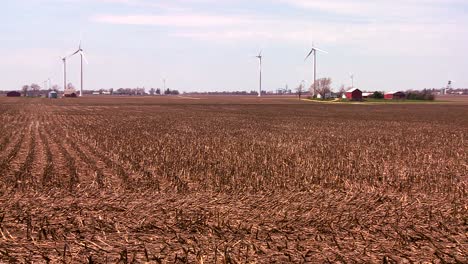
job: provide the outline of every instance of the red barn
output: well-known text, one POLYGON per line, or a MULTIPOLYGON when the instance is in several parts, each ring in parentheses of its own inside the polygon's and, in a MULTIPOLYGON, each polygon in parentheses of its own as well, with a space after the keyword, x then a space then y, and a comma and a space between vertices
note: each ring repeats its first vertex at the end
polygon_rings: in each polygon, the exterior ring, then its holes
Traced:
POLYGON ((389 100, 401 100, 406 98, 406 96, 404 92, 399 91, 397 92, 388 92, 384 94, 384 99, 389 100))
POLYGON ((362 91, 356 88, 353 88, 353 89, 346 91, 346 93, 345 94, 347 99, 353 101, 362 101, 363 97, 362 95, 362 91))

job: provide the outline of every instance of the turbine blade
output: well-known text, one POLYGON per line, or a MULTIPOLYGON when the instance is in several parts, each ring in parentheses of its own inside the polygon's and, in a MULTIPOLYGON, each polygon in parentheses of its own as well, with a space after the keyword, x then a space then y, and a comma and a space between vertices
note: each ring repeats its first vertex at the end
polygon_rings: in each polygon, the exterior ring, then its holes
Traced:
POLYGON ((305 62, 307 60, 314 51, 314 48, 312 48, 310 52, 308 54, 304 60, 305 62))
POLYGON ((75 52, 68 56, 67 55, 67 59, 69 57, 71 57, 75 55, 81 51, 79 50, 75 51, 75 52))
POLYGON ((86 64, 90 64, 89 63, 83 51, 80 51, 80 54, 83 58, 86 64))
POLYGON ((318 48, 314 47, 313 49, 314 49, 323 53, 329 54, 328 53, 328 52, 318 48))

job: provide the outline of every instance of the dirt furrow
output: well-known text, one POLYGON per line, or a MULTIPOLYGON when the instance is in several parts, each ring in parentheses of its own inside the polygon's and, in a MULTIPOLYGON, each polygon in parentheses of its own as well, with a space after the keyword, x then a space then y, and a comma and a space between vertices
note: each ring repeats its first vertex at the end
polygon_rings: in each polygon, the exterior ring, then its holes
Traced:
POLYGON ((5 133, 6 135, 2 141, 0 148, 0 173, 1 171, 1 164, 6 161, 6 160, 11 153, 11 151, 15 149, 20 141, 25 136, 25 132, 27 128, 27 126, 19 126, 19 129, 5 133))
POLYGON ((64 125, 61 126, 55 126, 55 133, 64 135, 68 138, 63 145, 72 155, 81 161, 80 164, 83 164, 82 169, 86 172, 87 184, 96 187, 100 189, 105 188, 110 188, 114 189, 124 185, 121 179, 127 177, 124 169, 116 164, 114 164, 108 160, 103 159, 92 150, 89 145, 85 144, 79 140, 82 136, 74 129, 67 129, 68 126, 73 127, 74 124, 80 120, 75 116, 73 116, 69 119, 65 119, 58 116, 56 122, 64 125))
MULTIPOLYGON (((155 177, 153 172, 142 167, 125 157, 120 156, 114 152, 110 151, 105 151, 96 144, 91 144, 91 142, 95 142, 95 139, 88 135, 84 134, 78 134, 74 128, 66 131, 79 141, 79 146, 82 152, 88 156, 92 156, 95 164, 104 171, 105 166, 111 168, 115 171, 113 174, 107 174, 104 176, 118 175, 118 181, 111 181, 115 184, 119 182, 127 188, 138 186, 139 189, 150 189, 156 191, 160 191, 162 186, 168 186, 171 184, 169 183, 164 184, 164 180, 155 177)), ((76 124, 84 121, 74 116, 73 118, 67 119, 63 118, 60 122, 72 127, 76 124)), ((88 117, 92 119, 93 122, 98 123, 95 116, 86 116, 86 123, 88 123, 88 117)), ((113 185, 114 187, 119 185, 113 185)))
POLYGON ((112 152, 107 152, 97 146, 93 146, 89 143, 92 139, 83 137, 83 141, 80 141, 80 146, 85 149, 91 154, 98 159, 96 163, 99 167, 104 165, 112 168, 116 171, 120 182, 127 188, 131 187, 146 188, 144 189, 150 188, 155 191, 160 191, 161 187, 161 183, 157 178, 153 177, 152 172, 144 169, 139 169, 126 159, 122 159, 119 155, 112 152))
POLYGON ((58 136, 55 133, 51 132, 50 127, 56 123, 49 120, 48 125, 46 125, 44 130, 44 134, 42 138, 47 146, 46 149, 50 150, 50 153, 46 150, 46 155, 50 157, 47 158, 48 161, 44 172, 43 179, 43 185, 51 186, 56 187, 63 187, 67 186, 71 189, 73 184, 76 179, 75 177, 76 171, 74 164, 69 164, 64 152, 56 141, 58 136))
POLYGON ((21 137, 20 142, 17 143, 8 156, 4 161, 5 166, 2 166, 3 170, 4 170, 2 179, 5 184, 10 188, 22 188, 26 187, 29 183, 29 176, 30 166, 34 153, 34 138, 30 136, 32 131, 32 123, 29 123, 23 137, 21 137))
POLYGON ((75 180, 79 181, 79 185, 82 187, 95 186, 95 187, 103 184, 102 171, 94 166, 93 165, 93 161, 87 156, 83 154, 83 153, 76 149, 76 139, 72 136, 64 137, 57 141, 61 150, 65 153, 68 160, 69 164, 73 164, 77 173, 77 177, 75 180))
MULTIPOLYGON (((85 140, 81 140, 85 135, 80 135, 74 130, 65 131, 60 126, 60 133, 67 133, 69 137, 74 139, 67 142, 76 156, 83 160, 87 167, 92 169, 94 173, 93 181, 97 184, 99 188, 105 187, 114 188, 121 186, 125 186, 125 181, 128 177, 125 169, 119 164, 114 162, 105 155, 101 155, 85 140)), ((59 121, 66 123, 66 120, 59 121)))
POLYGON ((33 131, 32 135, 34 139, 35 143, 35 149, 34 160, 32 161, 30 173, 31 173, 31 183, 36 187, 40 186, 42 181, 42 177, 45 169, 47 165, 46 146, 42 138, 41 134, 42 126, 40 121, 35 121, 33 127, 33 131))

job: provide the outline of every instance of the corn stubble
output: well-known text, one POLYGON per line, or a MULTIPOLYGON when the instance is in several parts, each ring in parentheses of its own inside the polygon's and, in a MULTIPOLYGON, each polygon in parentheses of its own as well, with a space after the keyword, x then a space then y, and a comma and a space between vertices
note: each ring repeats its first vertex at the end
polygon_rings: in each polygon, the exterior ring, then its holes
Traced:
POLYGON ((468 107, 460 105, 388 105, 374 106, 320 105, 289 103, 248 104, 207 98, 196 102, 170 99, 137 100, 128 99, 44 100, 0 99, 0 205, 0 262, 27 263, 306 263, 339 262, 409 263, 417 261, 440 263, 468 263, 468 208, 467 195, 468 173, 468 107))

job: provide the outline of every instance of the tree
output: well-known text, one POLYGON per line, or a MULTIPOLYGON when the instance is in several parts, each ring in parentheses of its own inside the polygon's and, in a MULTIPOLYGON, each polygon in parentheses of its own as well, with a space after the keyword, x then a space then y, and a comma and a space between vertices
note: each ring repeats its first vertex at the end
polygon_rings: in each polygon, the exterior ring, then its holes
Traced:
POLYGON ((372 98, 377 99, 382 99, 384 98, 384 94, 382 92, 376 91, 372 94, 372 98))
POLYGON ((406 98, 410 100, 435 100, 435 96, 433 94, 430 90, 425 89, 421 91, 414 91, 410 90, 406 92, 406 98))
MULTIPOLYGON (((320 95, 322 99, 325 99, 326 94, 330 93, 331 91, 331 85, 332 81, 331 78, 322 78, 317 80, 316 79, 316 84, 315 86, 316 90, 315 92, 320 95)), ((313 84, 310 89, 313 93, 314 86, 313 84)))
POLYGON ((346 92, 346 90, 345 85, 341 85, 338 93, 338 97, 340 98, 344 97, 343 96, 346 92))
POLYGON ((156 89, 152 88, 149 90, 149 94, 153 96, 155 94, 155 90, 156 89))
POLYGON ((34 83, 30 85, 30 89, 32 92, 32 96, 38 96, 39 94, 39 92, 41 87, 37 84, 34 83))
POLYGON ((115 89, 111 88, 109 90, 109 94, 112 95, 114 90, 115 89))
POLYGON ((30 88, 29 85, 23 85, 22 89, 23 95, 23 96, 27 96, 27 92, 28 92, 30 88))
POLYGON ((303 92, 304 84, 302 81, 301 83, 296 89, 296 90, 297 93, 300 101, 302 93, 303 92))
POLYGON ((161 94, 161 89, 159 88, 156 89, 156 94, 159 95, 161 94))
POLYGON ((171 91, 168 87, 164 92, 165 95, 167 95, 171 94, 171 91))

